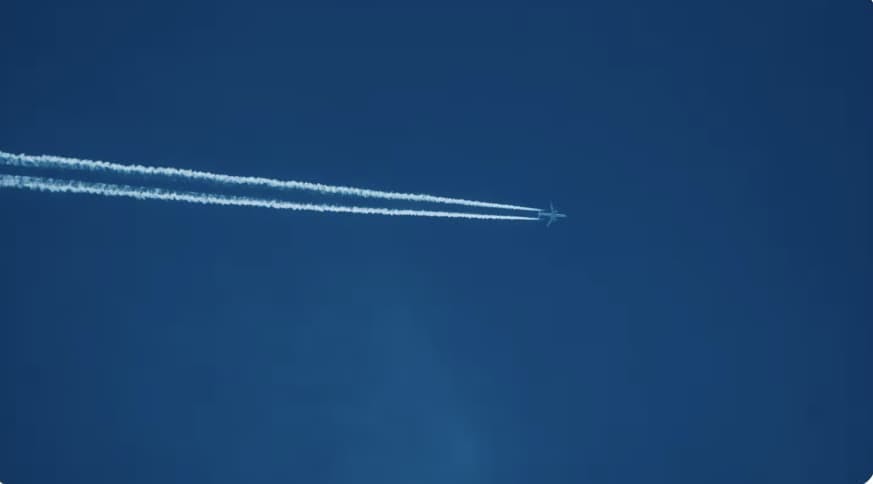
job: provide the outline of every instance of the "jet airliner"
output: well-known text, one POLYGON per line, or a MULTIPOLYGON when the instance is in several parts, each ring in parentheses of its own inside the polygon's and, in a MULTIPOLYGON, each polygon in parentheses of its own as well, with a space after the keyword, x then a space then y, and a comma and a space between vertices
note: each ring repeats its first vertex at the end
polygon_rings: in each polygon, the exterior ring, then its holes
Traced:
POLYGON ((548 227, 558 219, 567 217, 566 214, 559 213, 554 207, 550 201, 550 209, 548 212, 544 211, 540 211, 538 214, 539 220, 547 219, 548 221, 546 225, 548 227))

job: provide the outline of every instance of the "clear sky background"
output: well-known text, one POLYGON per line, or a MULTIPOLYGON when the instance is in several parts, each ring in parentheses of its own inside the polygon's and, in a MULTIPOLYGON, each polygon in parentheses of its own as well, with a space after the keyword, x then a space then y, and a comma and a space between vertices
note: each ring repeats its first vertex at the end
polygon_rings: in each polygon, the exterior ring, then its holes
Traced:
POLYGON ((584 2, 575 9, 296 9, 252 2, 112 2, 69 5, 12 0, 0 6, 0 149, 304 180, 542 206, 551 200, 571 217, 547 229, 540 223, 456 221, 296 213, 9 191, 0 192, 0 478, 5 483, 502 483, 862 483, 873 471, 873 4, 868 1, 584 2))

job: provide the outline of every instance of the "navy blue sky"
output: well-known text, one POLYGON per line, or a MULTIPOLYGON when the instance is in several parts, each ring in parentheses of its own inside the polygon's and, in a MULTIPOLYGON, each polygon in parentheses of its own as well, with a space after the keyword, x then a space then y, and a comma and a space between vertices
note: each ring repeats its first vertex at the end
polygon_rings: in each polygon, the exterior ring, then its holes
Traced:
POLYGON ((305 214, 24 192, 0 191, 0 481, 5 483, 236 482, 363 483, 861 483, 873 472, 873 200, 872 3, 800 1, 788 2, 604 2, 571 9, 300 9, 244 3, 61 6, 41 1, 0 5, 0 149, 294 179, 542 206, 552 200, 571 217, 556 225, 305 214))

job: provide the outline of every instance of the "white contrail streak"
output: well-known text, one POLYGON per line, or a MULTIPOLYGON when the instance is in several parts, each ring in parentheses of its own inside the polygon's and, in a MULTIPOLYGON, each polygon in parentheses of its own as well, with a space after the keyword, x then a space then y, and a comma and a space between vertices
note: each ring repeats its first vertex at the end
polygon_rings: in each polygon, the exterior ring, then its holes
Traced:
POLYGON ((375 190, 297 181, 288 181, 259 177, 227 175, 195 170, 166 167, 154 167, 138 165, 128 165, 109 162, 45 155, 36 156, 21 154, 13 154, 0 151, 0 164, 27 167, 72 169, 132 175, 161 176, 180 178, 195 181, 206 181, 229 185, 250 185, 277 189, 314 191, 325 194, 410 201, 460 205, 484 208, 531 211, 540 211, 537 208, 428 195, 375 190))
POLYGON ((0 175, 0 188, 12 188, 61 193, 79 193, 115 197, 125 197, 143 200, 160 200, 212 205, 257 207, 286 210, 343 213, 374 215, 428 217, 455 218, 489 220, 535 221, 539 218, 520 216, 438 211, 378 208, 321 204, 297 203, 275 200, 201 193, 184 192, 180 191, 72 180, 65 180, 13 175, 0 175))

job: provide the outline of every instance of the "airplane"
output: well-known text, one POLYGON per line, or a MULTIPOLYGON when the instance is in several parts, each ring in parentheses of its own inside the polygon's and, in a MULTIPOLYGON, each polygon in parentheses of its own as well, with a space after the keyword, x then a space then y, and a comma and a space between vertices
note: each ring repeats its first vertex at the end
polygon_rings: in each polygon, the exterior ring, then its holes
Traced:
POLYGON ((537 214, 540 220, 544 219, 548 219, 546 226, 548 227, 558 219, 561 218, 567 218, 566 214, 558 213, 550 201, 550 209, 548 212, 544 211, 541 211, 537 214))

